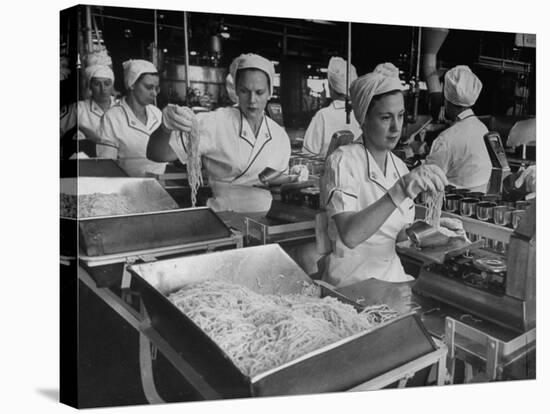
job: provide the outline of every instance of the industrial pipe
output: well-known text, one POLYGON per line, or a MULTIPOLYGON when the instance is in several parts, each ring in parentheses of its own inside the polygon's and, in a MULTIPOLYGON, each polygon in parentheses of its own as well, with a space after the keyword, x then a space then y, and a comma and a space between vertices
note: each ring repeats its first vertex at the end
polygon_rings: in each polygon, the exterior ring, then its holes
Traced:
POLYGON ((185 64, 185 72, 186 92, 185 98, 186 100, 186 104, 190 103, 189 102, 189 96, 188 98, 190 86, 189 71, 189 57, 188 34, 188 16, 186 11, 184 11, 184 44, 185 64))
POLYGON ((439 111, 443 103, 442 85, 439 79, 437 64, 437 54, 449 33, 449 29, 439 28, 424 28, 422 35, 423 39, 422 46, 422 67, 424 78, 426 82, 429 94, 429 109, 433 119, 438 119, 439 111))
POLYGON ((92 23, 91 10, 91 6, 86 6, 85 12, 86 26, 85 31, 86 29, 86 40, 87 52, 89 53, 93 51, 92 32, 92 23))
POLYGON ((349 92, 351 72, 351 47, 352 33, 351 31, 352 27, 352 23, 348 21, 348 41, 347 60, 346 69, 347 67, 346 78, 346 95, 345 102, 346 120, 346 124, 349 125, 350 123, 351 104, 349 101, 349 92))

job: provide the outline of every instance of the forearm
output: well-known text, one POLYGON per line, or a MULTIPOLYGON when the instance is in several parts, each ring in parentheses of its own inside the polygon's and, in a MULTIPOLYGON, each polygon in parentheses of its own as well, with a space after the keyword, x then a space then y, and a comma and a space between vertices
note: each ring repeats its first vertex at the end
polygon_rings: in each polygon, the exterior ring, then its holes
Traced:
POLYGON ((346 246, 352 249, 361 243, 367 240, 380 229, 396 208, 389 195, 385 194, 384 196, 368 207, 356 213, 342 213, 334 216, 334 218, 340 237, 346 246))
POLYGON ((170 146, 171 133, 162 126, 159 126, 151 135, 148 142, 146 155, 148 159, 157 162, 168 162, 177 160, 177 156, 173 150, 170 146))

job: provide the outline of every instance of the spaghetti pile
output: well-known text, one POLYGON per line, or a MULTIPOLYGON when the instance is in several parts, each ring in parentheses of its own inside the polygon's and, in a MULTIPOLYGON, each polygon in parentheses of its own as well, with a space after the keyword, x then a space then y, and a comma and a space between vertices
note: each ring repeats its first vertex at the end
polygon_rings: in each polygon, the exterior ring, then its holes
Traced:
POLYGON ((113 194, 98 193, 75 195, 71 195, 60 193, 60 214, 62 217, 81 218, 118 215, 123 215, 142 212, 132 204, 132 200, 127 196, 120 194, 113 193, 113 194))
POLYGON ((379 324, 395 317, 397 313, 385 305, 370 307, 359 313, 351 306, 343 303, 332 297, 321 298, 302 295, 261 295, 239 285, 219 280, 209 280, 190 285, 170 295, 169 299, 215 341, 243 373, 251 377, 293 360, 314 350, 360 332, 369 330, 379 324))

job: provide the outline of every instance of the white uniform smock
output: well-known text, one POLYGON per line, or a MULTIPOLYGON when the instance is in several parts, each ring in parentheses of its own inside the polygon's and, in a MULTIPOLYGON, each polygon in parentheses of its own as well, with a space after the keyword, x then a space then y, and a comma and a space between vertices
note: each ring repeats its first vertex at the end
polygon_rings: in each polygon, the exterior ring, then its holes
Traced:
POLYGON ((472 110, 468 108, 458 116, 459 120, 449 128, 444 131, 434 140, 430 153, 426 158, 426 162, 438 165, 445 173, 450 184, 460 188, 467 188, 473 191, 485 192, 491 175, 492 165, 483 137, 488 131, 487 127, 475 116, 472 110))
POLYGON ((327 164, 328 171, 325 182, 327 199, 326 208, 328 219, 328 235, 331 241, 332 251, 329 256, 327 269, 322 278, 338 288, 371 278, 392 282, 402 282, 412 280, 412 276, 406 275, 395 249, 396 239, 401 230, 413 222, 415 213, 413 200, 406 199, 370 238, 351 249, 345 246, 339 235, 333 216, 345 212, 357 212, 371 205, 384 196, 398 179, 409 172, 405 164, 395 155, 388 153, 386 160, 386 175, 381 171, 373 157, 361 142, 339 147, 328 159, 327 164))
MULTIPOLYGON (((290 140, 284 129, 265 114, 257 138, 238 107, 228 107, 197 115, 200 132, 199 151, 208 176, 208 181, 214 197, 208 200, 208 205, 215 211, 257 212, 269 210, 272 199, 271 192, 252 186, 260 183, 258 176, 267 166, 277 171, 287 171, 290 154, 290 140)), ((170 145, 180 160, 185 163, 187 159, 186 140, 182 140, 180 133, 173 131, 170 141, 170 145)))
POLYGON ((328 107, 320 109, 313 117, 306 131, 304 138, 303 150, 314 155, 325 157, 327 153, 333 134, 338 131, 344 130, 348 130, 352 132, 355 138, 361 136, 361 130, 352 111, 350 114, 350 124, 346 124, 345 101, 337 100, 331 103, 328 107))
POLYGON ((107 111, 102 118, 100 132, 102 143, 97 145, 97 156, 101 158, 110 158, 119 159, 120 166, 132 177, 142 177, 151 174, 164 174, 166 163, 152 162, 146 158, 147 143, 151 134, 161 125, 162 115, 161 111, 153 105, 146 105, 147 122, 146 126, 139 120, 123 98, 120 102, 107 111))
MULTIPOLYGON (((90 98, 78 102, 78 107, 77 111, 78 115, 78 126, 92 131, 98 136, 100 136, 100 131, 101 119, 104 114, 104 110, 94 100, 90 98)), ((114 97, 111 97, 111 101, 109 109, 115 105, 116 101, 114 97)), ((91 136, 86 136, 86 138, 95 142, 97 137, 91 136)))

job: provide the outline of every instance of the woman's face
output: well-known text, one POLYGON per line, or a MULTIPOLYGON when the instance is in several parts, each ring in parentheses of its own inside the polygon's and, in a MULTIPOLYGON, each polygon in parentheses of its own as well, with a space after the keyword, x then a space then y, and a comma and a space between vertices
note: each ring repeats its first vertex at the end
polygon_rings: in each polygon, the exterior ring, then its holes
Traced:
POLYGON ((391 151, 396 145, 400 138, 401 134, 405 111, 404 104, 404 99, 402 93, 399 92, 386 95, 377 100, 367 114, 364 122, 362 128, 365 140, 378 150, 386 150, 391 151))
POLYGON ((270 93, 268 77, 263 71, 254 69, 245 69, 238 77, 238 82, 236 86, 236 91, 239 106, 245 117, 249 118, 256 119, 262 116, 268 100, 270 97, 270 93))
POLYGON ((113 93, 114 86, 113 82, 110 78, 98 77, 93 77, 90 81, 90 87, 92 95, 92 99, 97 102, 103 102, 109 100, 113 93))
POLYGON ((155 100, 158 94, 159 90, 159 76, 152 74, 145 74, 138 79, 133 86, 131 90, 137 102, 142 105, 145 106, 149 104, 155 104, 155 100))

